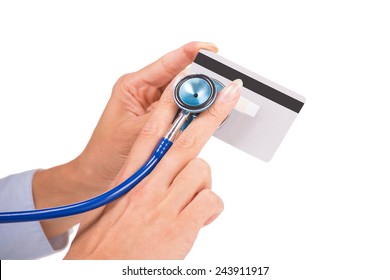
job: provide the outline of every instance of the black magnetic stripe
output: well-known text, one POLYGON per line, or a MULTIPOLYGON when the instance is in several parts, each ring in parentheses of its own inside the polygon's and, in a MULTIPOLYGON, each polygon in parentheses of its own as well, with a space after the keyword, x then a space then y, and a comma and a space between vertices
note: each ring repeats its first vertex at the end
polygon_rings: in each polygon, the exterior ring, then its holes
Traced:
POLYGON ((245 87, 250 90, 258 94, 283 106, 297 113, 299 113, 304 104, 304 103, 271 87, 267 85, 262 83, 257 80, 222 63, 208 56, 199 52, 194 61, 196 63, 230 80, 239 79, 243 81, 245 87))

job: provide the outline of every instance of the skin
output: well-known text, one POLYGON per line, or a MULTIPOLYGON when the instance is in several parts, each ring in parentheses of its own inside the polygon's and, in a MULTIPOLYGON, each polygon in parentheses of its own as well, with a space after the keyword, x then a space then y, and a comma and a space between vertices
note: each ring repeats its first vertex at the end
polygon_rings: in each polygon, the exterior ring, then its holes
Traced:
MULTIPOLYGON (((78 232, 66 257, 68 259, 182 259, 188 254, 201 228, 214 220, 223 210, 223 202, 211 189, 211 173, 209 165, 203 160, 196 158, 201 149, 220 124, 232 110, 238 99, 242 82, 238 80, 232 83, 220 92, 214 105, 207 111, 201 114, 179 137, 154 171, 129 193, 111 204, 79 216, 53 220, 43 221, 42 226, 48 238, 65 232, 75 224, 81 222, 78 232)), ((168 128, 177 110, 172 94, 175 81, 186 75, 182 72, 173 82, 172 79, 194 59, 200 48, 217 51, 212 44, 194 42, 168 54, 152 64, 137 72, 121 77, 115 85, 111 98, 86 148, 80 156, 70 163, 47 170, 37 172, 33 179, 34 197, 38 208, 70 203, 91 197, 117 185, 137 170, 147 159, 168 128)))
MULTIPOLYGON (((223 211, 223 204, 221 199, 211 191, 211 173, 209 165, 203 160, 196 157, 204 145, 220 124, 227 116, 233 108, 237 101, 242 83, 238 81, 232 83, 220 93, 215 103, 208 111, 201 114, 179 137, 153 172, 134 189, 116 202, 91 212, 81 223, 78 233, 66 258, 71 259, 183 259, 191 249, 200 229, 214 220, 223 211)), ((173 100, 171 86, 164 93, 158 106, 140 133, 118 177, 114 180, 115 184, 125 179, 131 174, 145 161, 165 132, 176 111, 176 107, 173 100)))
MULTIPOLYGON (((45 170, 41 170, 35 173, 32 184, 35 206, 39 209, 72 203, 84 200, 106 191, 124 164, 133 145, 140 131, 156 106, 167 84, 171 82, 173 78, 192 62, 200 49, 206 49, 216 52, 217 48, 213 44, 201 42, 191 42, 167 54, 148 66, 136 72, 124 75, 114 85, 111 96, 85 150, 75 159, 68 163, 45 170)), ((81 221, 81 215, 61 219, 42 221, 41 225, 48 238, 62 234, 81 221)))

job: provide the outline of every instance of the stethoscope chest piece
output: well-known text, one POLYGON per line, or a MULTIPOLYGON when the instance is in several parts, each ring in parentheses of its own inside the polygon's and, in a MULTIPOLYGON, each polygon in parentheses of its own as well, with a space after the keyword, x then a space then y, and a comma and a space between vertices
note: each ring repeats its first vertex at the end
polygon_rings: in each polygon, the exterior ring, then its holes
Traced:
POLYGON ((185 118, 185 122, 180 127, 183 132, 189 124, 196 118, 198 114, 208 109, 214 102, 219 91, 225 87, 222 83, 203 74, 191 74, 181 79, 177 84, 174 90, 174 99, 179 108, 179 110, 175 118, 178 123, 181 123, 180 119, 185 118))
POLYGON ((174 95, 175 102, 176 102, 180 109, 196 114, 206 110, 213 104, 216 98, 217 93, 217 89, 213 80, 207 76, 202 74, 194 74, 185 77, 179 81, 175 88, 174 95))

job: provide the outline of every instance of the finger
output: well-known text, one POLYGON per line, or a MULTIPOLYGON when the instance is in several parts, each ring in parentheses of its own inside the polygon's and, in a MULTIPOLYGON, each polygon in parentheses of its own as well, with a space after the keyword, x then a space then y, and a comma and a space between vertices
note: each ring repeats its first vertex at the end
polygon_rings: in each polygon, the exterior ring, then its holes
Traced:
POLYGON ((143 81, 148 84, 155 87, 161 87, 165 85, 171 81, 178 73, 184 69, 191 63, 192 63, 200 49, 204 49, 212 51, 217 52, 217 48, 214 44, 203 42, 191 42, 163 56, 159 59, 153 63, 138 71, 138 73, 143 81))
POLYGON ((224 207, 223 202, 216 194, 209 189, 203 189, 183 210, 179 216, 179 226, 182 226, 184 232, 188 231, 197 232, 204 226, 210 223, 214 219, 222 212, 224 207))
POLYGON ((176 77, 166 89, 162 95, 155 109, 149 114, 151 115, 140 130, 138 136, 122 169, 117 179, 119 181, 125 179, 130 175, 136 172, 148 159, 153 151, 168 129, 177 111, 177 107, 173 97, 173 90, 176 83, 181 79, 188 74, 185 70, 176 77))
POLYGON ((236 80, 223 89, 218 95, 216 101, 210 108, 210 109, 200 114, 178 138, 174 143, 171 148, 160 162, 151 175, 151 181, 164 185, 169 186, 175 177, 184 167, 190 160, 196 157, 202 148, 215 131, 232 110, 237 102, 239 97, 239 93, 242 86, 242 80, 236 80))
POLYGON ((153 102, 146 110, 146 113, 149 113, 153 111, 157 107, 158 103, 158 101, 153 102))
POLYGON ((168 190, 167 196, 161 204, 162 209, 169 209, 168 211, 172 213, 175 217, 189 204, 196 194, 205 189, 211 189, 211 170, 209 165, 203 160, 198 158, 189 162, 189 163, 177 176, 168 190))

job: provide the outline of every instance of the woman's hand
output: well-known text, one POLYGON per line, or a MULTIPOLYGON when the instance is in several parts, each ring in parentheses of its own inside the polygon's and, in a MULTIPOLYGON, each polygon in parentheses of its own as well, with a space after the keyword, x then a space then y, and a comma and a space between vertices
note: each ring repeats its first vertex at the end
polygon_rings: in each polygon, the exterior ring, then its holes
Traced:
MULTIPOLYGON (((113 203, 93 211, 86 215, 82 221, 77 234, 66 257, 70 259, 182 259, 188 254, 201 228, 215 219, 223 209, 223 204, 220 198, 211 191, 211 173, 208 164, 202 160, 196 158, 201 149, 217 128, 228 115, 238 100, 242 82, 238 80, 230 84, 218 94, 216 101, 212 107, 198 116, 178 138, 151 174, 130 192, 113 203)), ((172 84, 165 90, 158 105, 142 128, 130 152, 126 162, 112 185, 113 186, 121 182, 136 171, 148 158, 168 128, 177 110, 172 93, 172 84)))
POLYGON ((86 177, 92 176, 93 179, 91 188, 109 185, 122 167, 141 129, 160 99, 161 95, 166 87, 174 77, 193 61, 200 49, 217 50, 215 46, 208 43, 194 42, 185 45, 178 49, 169 53, 150 65, 137 72, 122 76, 113 87, 113 91, 110 99, 94 132, 85 150, 76 161, 77 166, 84 170, 86 177))
MULTIPOLYGON (((113 87, 112 95, 86 148, 76 159, 66 164, 54 167, 47 170, 40 170, 35 173, 33 180, 33 193, 36 208, 45 208, 77 202, 93 197, 105 191, 122 167, 141 129, 149 118, 152 111, 156 107, 165 88, 175 76, 192 62, 200 49, 217 50, 213 44, 198 42, 192 42, 167 54, 148 66, 136 72, 122 76, 113 87)), ((48 238, 64 233, 80 221, 80 215, 66 218, 44 221, 40 222, 48 238)))

